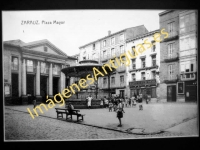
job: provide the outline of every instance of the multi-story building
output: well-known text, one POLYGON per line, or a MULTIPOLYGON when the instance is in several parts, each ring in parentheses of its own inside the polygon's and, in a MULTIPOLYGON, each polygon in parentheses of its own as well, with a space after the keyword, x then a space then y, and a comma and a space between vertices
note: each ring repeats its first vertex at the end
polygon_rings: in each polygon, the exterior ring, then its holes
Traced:
POLYGON ((142 93, 143 96, 147 95, 146 94, 151 96, 152 100, 157 100, 157 94, 159 81, 159 77, 160 57, 160 43, 155 41, 154 38, 154 34, 161 32, 159 31, 161 30, 156 30, 138 36, 134 38, 130 39, 129 38, 126 42, 127 47, 126 50, 127 54, 129 50, 135 58, 131 58, 131 62, 129 66, 128 67, 127 85, 128 97, 131 97, 138 94, 142 93), (142 44, 146 50, 142 53, 141 54, 138 52, 138 48, 140 48, 136 46, 140 44, 142 44), (144 44, 144 41, 151 44, 151 46, 146 44, 144 44), (132 50, 135 49, 135 51, 132 50))
MULTIPOLYGON (((125 52, 126 48, 126 40, 148 32, 144 25, 140 25, 142 26, 138 26, 125 29, 115 33, 111 34, 111 31, 108 31, 108 35, 107 36, 85 45, 80 47, 80 60, 89 59, 93 59, 99 61, 100 64, 106 64, 109 60, 114 58, 115 57, 119 58, 121 54, 125 52)), ((128 94, 127 91, 126 87, 127 79, 127 71, 126 67, 122 64, 111 76, 103 77, 99 78, 98 83, 99 91, 103 91, 101 92, 106 95, 107 97, 109 93, 114 94, 121 95, 119 96, 123 97, 128 94)))
POLYGON ((24 41, 18 40, 14 40, 8 41, 3 42, 3 59, 4 65, 3 63, 4 69, 4 91, 5 103, 20 103, 24 104, 31 103, 35 96, 38 102, 46 102, 46 94, 49 98, 53 98, 54 95, 62 91, 69 83, 69 79, 65 77, 65 74, 61 72, 61 69, 72 64, 76 62, 76 58, 68 56, 54 45, 47 40, 43 40, 27 43, 22 42, 24 41))
POLYGON ((164 101, 183 101, 196 100, 196 71, 197 73, 196 65, 197 43, 196 45, 197 17, 197 12, 193 10, 186 11, 184 10, 168 10, 159 14, 160 22, 160 29, 165 28, 169 35, 169 37, 160 42, 160 48, 161 52, 160 59, 161 63, 160 68, 160 80, 161 82, 160 87, 159 98, 164 101))
POLYGON ((182 101, 196 101, 197 99, 197 47, 197 19, 197 11, 195 10, 184 10, 186 11, 181 11, 179 14, 179 55, 180 69, 180 73, 179 78, 180 76, 180 81, 178 84, 177 94, 180 95, 182 101))

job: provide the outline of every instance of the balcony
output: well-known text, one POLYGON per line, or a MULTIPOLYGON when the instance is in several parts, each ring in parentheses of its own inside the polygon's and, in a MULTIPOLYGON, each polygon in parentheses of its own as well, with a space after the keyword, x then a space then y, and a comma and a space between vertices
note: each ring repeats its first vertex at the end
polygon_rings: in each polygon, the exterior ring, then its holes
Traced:
POLYGON ((27 72, 30 73, 36 73, 36 67, 32 66, 27 66, 27 72))
POLYGON ((178 52, 175 56, 171 55, 168 56, 168 58, 164 59, 164 62, 172 62, 180 60, 179 59, 179 55, 178 52))
POLYGON ((185 72, 180 74, 181 78, 182 81, 195 80, 196 78, 196 72, 185 72))
POLYGON ((130 69, 129 72, 132 72, 144 70, 148 70, 156 68, 158 68, 158 65, 155 63, 153 63, 152 66, 148 67, 140 68, 134 69, 130 69))
POLYGON ((14 64, 12 61, 12 70, 17 71, 19 70, 19 65, 18 64, 14 64))
POLYGON ((174 75, 171 77, 165 77, 163 81, 165 83, 174 83, 178 82, 178 75, 174 76, 174 75))
POLYGON ((129 86, 130 88, 133 87, 139 87, 152 86, 154 85, 155 87, 156 83, 156 79, 150 79, 152 80, 147 80, 133 81, 129 82, 129 86))
POLYGON ((167 38, 163 39, 164 40, 160 42, 165 42, 178 39, 179 35, 178 31, 171 31, 173 32, 168 32, 168 34, 169 34, 167 38))

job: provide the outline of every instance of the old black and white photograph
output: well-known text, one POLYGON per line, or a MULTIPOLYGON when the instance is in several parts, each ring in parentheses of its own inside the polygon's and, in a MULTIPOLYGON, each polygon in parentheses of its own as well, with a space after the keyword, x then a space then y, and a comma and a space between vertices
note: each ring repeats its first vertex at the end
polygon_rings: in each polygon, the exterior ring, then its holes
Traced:
POLYGON ((198 10, 192 9, 70 9, 56 10, 14 10, 2 11, 2 34, 3 98, 4 142, 17 141, 75 141, 100 140, 139 139, 184 137, 199 137, 198 94, 197 90, 198 86, 198 10))

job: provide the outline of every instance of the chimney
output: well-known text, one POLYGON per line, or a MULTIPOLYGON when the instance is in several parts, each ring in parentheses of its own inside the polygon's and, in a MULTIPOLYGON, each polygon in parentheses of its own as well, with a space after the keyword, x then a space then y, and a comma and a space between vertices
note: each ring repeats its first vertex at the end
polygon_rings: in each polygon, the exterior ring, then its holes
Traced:
POLYGON ((111 35, 111 31, 109 29, 108 33, 108 36, 111 35))

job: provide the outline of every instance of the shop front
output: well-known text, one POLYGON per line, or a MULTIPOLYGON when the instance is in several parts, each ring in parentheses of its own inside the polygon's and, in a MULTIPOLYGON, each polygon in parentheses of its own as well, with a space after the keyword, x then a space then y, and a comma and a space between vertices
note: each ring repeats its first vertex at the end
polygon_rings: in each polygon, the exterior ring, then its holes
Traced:
POLYGON ((148 95, 152 97, 150 98, 155 98, 157 97, 156 90, 156 80, 154 79, 150 80, 136 81, 129 82, 130 93, 130 97, 133 97, 131 96, 142 94, 144 99, 145 95, 148 95))

